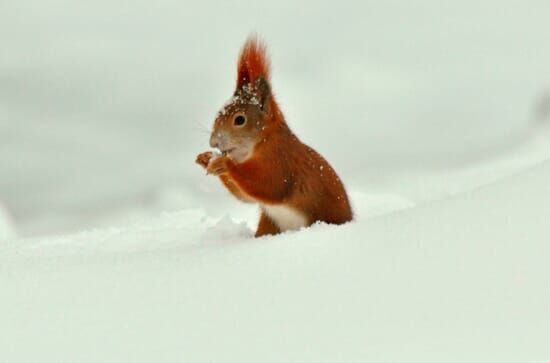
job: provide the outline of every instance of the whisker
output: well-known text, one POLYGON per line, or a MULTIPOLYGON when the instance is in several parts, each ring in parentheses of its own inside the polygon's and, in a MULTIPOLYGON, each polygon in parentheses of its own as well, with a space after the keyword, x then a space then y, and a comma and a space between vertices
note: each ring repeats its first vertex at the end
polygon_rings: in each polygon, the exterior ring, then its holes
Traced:
POLYGON ((211 132, 209 128, 197 121, 193 121, 194 127, 196 130, 210 134, 210 132, 211 132))

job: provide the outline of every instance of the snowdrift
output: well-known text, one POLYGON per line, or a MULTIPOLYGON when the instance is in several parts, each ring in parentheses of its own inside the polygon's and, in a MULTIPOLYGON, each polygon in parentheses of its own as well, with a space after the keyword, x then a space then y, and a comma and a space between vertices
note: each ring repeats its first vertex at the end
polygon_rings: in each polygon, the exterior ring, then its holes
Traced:
POLYGON ((0 203, 0 242, 5 240, 12 239, 16 237, 16 233, 14 224, 11 217, 8 212, 6 208, 0 203))
POLYGON ((542 362, 550 360, 550 279, 547 268, 550 257, 550 161, 513 176, 455 197, 377 217, 361 219, 343 226, 318 225, 303 231, 254 240, 248 226, 228 219, 212 220, 200 210, 183 211, 124 228, 92 231, 71 236, 10 242, 0 246, 0 310, 2 317, 0 348, 0 360, 12 362, 40 361, 45 362, 354 362, 542 362))

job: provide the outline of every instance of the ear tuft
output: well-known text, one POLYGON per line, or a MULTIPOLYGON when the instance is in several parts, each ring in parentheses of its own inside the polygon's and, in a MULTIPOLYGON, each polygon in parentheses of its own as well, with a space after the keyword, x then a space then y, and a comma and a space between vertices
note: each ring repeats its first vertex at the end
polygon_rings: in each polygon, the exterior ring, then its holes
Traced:
POLYGON ((241 51, 238 62, 237 85, 237 89, 239 89, 246 85, 254 85, 256 81, 260 77, 269 82, 270 72, 270 63, 267 54, 265 43, 259 40, 257 36, 253 34, 254 35, 249 36, 241 51))
POLYGON ((268 101, 271 95, 271 91, 270 86, 267 80, 261 76, 259 77, 258 77, 255 83, 256 96, 262 110, 267 111, 268 105, 269 107, 269 103, 268 101))

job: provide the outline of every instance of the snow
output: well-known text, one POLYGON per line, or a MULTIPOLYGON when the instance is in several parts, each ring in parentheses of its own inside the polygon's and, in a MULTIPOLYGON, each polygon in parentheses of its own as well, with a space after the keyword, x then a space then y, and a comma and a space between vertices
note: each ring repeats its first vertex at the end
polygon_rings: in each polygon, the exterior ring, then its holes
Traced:
POLYGON ((8 213, 5 207, 0 203, 0 241, 12 239, 16 237, 15 227, 12 218, 8 213))
POLYGON ((0 123, 0 362, 546 362, 550 361, 550 227, 547 221, 550 211, 550 83, 549 2, 520 3, 471 0, 451 3, 432 0, 379 2, 299 3, 283 0, 275 2, 139 1, 123 5, 104 0, 82 3, 59 0, 3 0, 0 10, 0 123), (356 218, 344 226, 318 225, 272 237, 253 239, 259 208, 238 202, 215 179, 194 163, 196 154, 208 150, 209 131, 218 110, 233 92, 238 50, 252 29, 266 39, 274 67, 272 88, 293 132, 328 159, 347 188, 356 218))
POLYGON ((5 361, 130 361, 257 362, 412 361, 437 362, 490 361, 509 362, 546 361, 550 355, 548 341, 550 322, 550 285, 548 269, 550 231, 546 220, 550 212, 550 160, 499 181, 440 201, 373 218, 360 218, 343 226, 316 225, 308 229, 254 240, 248 226, 227 216, 217 221, 196 210, 167 213, 154 219, 123 228, 89 231, 70 236, 15 241, 4 245, 0 251, 2 331, 0 354, 5 361))
MULTIPOLYGON (((544 362, 550 357, 550 285, 548 269, 550 232, 547 221, 550 210, 550 150, 547 130, 541 129, 526 147, 497 159, 439 175, 448 184, 460 186, 463 190, 418 203, 396 195, 367 193, 361 184, 350 183, 350 196, 357 218, 344 226, 318 225, 272 237, 252 238, 257 212, 254 207, 234 209, 227 204, 203 200, 204 207, 196 207, 195 192, 168 188, 158 199, 160 209, 171 209, 186 203, 187 207, 150 216, 139 213, 128 224, 59 236, 12 239, 0 244, 0 310, 2 317, 0 352, 1 361, 158 362, 188 361, 199 362, 323 362, 346 361, 461 362, 465 361, 544 362)), ((434 176, 418 174, 417 178, 437 186, 434 176)), ((203 193, 218 195, 206 184, 200 184, 203 193)))

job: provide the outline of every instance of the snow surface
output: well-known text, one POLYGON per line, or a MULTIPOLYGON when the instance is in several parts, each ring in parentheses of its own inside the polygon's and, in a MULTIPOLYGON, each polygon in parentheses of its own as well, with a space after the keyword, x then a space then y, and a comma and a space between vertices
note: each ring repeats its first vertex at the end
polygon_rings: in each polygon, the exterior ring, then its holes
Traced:
POLYGON ((12 218, 8 213, 5 207, 0 204, 0 242, 6 240, 12 239, 16 237, 16 233, 14 224, 12 218))
POLYGON ((309 229, 261 239, 251 239, 251 229, 227 216, 218 221, 206 217, 203 210, 190 210, 164 215, 150 221, 123 228, 92 231, 64 237, 11 242, 0 247, 0 309, 2 316, 0 355, 3 361, 162 362, 174 361, 213 362, 418 362, 545 362, 550 360, 550 277, 548 266, 550 255, 550 160, 503 180, 457 196, 380 217, 363 219, 341 226, 317 225, 309 229))

